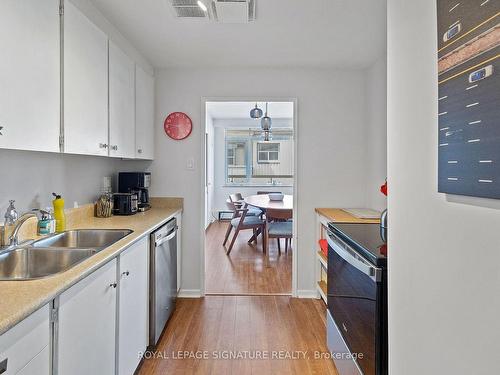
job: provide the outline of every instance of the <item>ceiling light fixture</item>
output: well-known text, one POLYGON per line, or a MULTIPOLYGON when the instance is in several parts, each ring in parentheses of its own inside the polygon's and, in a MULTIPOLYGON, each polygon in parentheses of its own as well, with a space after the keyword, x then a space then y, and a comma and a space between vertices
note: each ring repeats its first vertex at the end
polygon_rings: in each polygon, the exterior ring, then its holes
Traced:
POLYGON ((271 139, 271 131, 264 131, 264 142, 269 142, 271 139))
POLYGON ((208 10, 207 6, 200 0, 198 0, 197 3, 200 8, 205 12, 209 11, 208 10))
POLYGON ((268 115, 268 104, 266 101, 266 108, 265 115, 261 120, 261 127, 264 132, 272 130, 271 129, 272 121, 270 117, 268 115))
POLYGON ((253 119, 258 119, 262 117, 263 113, 262 109, 258 108, 258 104, 256 103, 254 108, 250 111, 250 117, 253 119))

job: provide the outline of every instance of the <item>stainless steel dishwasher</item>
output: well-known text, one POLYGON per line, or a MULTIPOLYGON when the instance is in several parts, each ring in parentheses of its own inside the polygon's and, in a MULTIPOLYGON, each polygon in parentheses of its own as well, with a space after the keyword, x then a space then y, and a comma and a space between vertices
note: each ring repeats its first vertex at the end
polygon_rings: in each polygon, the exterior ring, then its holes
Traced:
POLYGON ((150 347, 155 347, 165 326, 175 307, 175 302, 177 294, 177 222, 175 217, 150 235, 150 268, 149 291, 150 295, 149 314, 149 343, 150 347))

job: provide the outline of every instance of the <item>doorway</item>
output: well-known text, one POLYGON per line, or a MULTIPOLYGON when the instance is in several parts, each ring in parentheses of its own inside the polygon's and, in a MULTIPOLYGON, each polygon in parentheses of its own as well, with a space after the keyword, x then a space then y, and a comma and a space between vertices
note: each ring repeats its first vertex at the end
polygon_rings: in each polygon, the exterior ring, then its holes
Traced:
MULTIPOLYGON (((295 169, 297 140, 296 125, 296 99, 204 99, 202 103, 205 132, 202 145, 204 158, 203 193, 202 277, 205 294, 220 295, 295 295, 297 247, 295 239, 297 224, 296 204, 297 198, 295 193, 296 177, 295 169), (270 202, 269 193, 284 194, 283 202, 270 202), (275 231, 277 227, 290 228, 292 239, 287 239, 286 232, 275 231), (276 214, 276 207, 281 215, 286 212, 290 212, 281 218, 272 218, 271 214, 276 214), (248 227, 247 223, 264 223, 263 227, 248 227)), ((280 195, 271 197, 279 199, 280 195)))

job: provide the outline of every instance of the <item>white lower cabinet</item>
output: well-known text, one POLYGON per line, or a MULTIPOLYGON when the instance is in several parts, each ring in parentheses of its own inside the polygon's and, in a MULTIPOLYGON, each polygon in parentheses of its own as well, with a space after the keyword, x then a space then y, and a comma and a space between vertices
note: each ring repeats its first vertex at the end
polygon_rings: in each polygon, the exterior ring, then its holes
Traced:
POLYGON ((49 344, 50 338, 49 309, 48 305, 45 305, 12 328, 0 336, 0 374, 7 375, 21 374, 25 375, 27 374, 48 375, 50 371, 49 360, 49 344))
POLYGON ((114 259, 60 295, 59 302, 58 333, 56 368, 59 375, 80 375, 96 374, 111 375, 115 373, 116 331, 116 321, 117 283, 116 279, 117 269, 117 261, 114 259))
POLYGON ((118 374, 123 375, 132 375, 137 367, 141 359, 139 353, 144 352, 148 344, 148 303, 149 299, 148 294, 148 249, 148 238, 146 237, 132 245, 120 255, 119 295, 118 354, 118 374))
POLYGON ((60 295, 57 330, 58 336, 56 347, 55 366, 59 375, 115 374, 132 375, 141 360, 140 354, 146 350, 148 343, 148 304, 149 247, 148 237, 144 237, 121 253, 118 259, 114 259, 60 295))
POLYGON ((49 375, 50 371, 50 350, 48 345, 38 354, 24 367, 15 375, 49 375))

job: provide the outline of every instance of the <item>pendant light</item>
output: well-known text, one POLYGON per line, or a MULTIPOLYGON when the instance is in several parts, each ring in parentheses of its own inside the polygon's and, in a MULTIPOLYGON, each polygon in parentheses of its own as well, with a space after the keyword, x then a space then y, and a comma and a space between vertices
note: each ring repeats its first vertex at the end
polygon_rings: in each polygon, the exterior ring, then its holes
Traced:
POLYGON ((271 139, 271 131, 264 131, 264 142, 269 142, 271 139))
POLYGON ((268 115, 268 104, 266 101, 266 110, 265 115, 261 120, 261 127, 264 132, 269 131, 270 131, 272 123, 272 121, 270 117, 268 115))
POLYGON ((258 119, 262 117, 263 113, 262 109, 258 108, 258 104, 256 103, 254 108, 250 111, 250 117, 254 119, 258 119))

